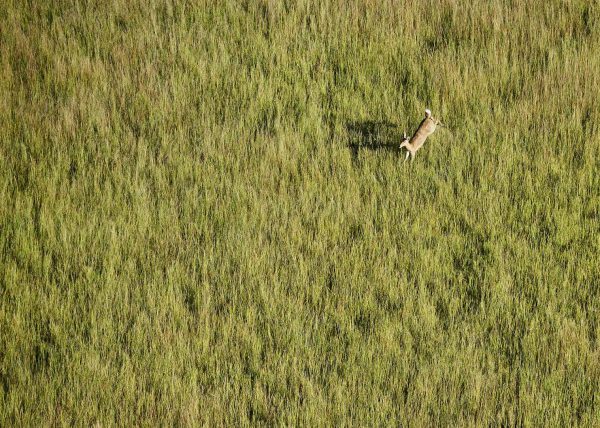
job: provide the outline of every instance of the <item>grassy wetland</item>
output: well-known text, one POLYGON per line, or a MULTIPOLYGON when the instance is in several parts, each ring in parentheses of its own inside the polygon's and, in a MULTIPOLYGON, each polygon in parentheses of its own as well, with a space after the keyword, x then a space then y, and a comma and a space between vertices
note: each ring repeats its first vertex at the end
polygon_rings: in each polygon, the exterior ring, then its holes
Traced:
POLYGON ((483 426, 598 426, 600 419, 600 4, 589 1, 335 1, 200 1, 24 2, 7 0, 0 9, 0 426, 126 425, 483 426), (398 149, 403 130, 412 134, 428 107, 449 126, 436 131, 410 163, 398 149))

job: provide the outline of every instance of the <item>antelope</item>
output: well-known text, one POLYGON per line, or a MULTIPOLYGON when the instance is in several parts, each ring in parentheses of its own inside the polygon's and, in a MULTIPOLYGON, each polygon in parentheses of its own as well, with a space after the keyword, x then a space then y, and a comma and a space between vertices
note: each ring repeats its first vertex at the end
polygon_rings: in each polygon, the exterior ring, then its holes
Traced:
POLYGON ((425 117, 420 124, 413 136, 409 139, 404 131, 402 143, 401 142, 400 148, 406 148, 407 150, 405 161, 411 156, 411 161, 414 160, 415 154, 424 144, 428 136, 433 133, 438 125, 441 126, 441 122, 433 117, 430 110, 426 108, 425 113, 425 117))

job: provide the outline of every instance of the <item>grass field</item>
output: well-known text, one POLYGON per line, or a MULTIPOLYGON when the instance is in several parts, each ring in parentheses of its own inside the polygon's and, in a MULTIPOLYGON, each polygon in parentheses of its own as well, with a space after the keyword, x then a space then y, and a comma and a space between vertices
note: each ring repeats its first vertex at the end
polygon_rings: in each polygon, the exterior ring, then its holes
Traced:
POLYGON ((335 0, 111 1, 4 1, 0 12, 0 426, 178 425, 429 426, 600 426, 600 3, 591 1, 335 0), (412 163, 397 149, 403 131, 414 132, 427 106, 449 126, 433 134, 412 163))

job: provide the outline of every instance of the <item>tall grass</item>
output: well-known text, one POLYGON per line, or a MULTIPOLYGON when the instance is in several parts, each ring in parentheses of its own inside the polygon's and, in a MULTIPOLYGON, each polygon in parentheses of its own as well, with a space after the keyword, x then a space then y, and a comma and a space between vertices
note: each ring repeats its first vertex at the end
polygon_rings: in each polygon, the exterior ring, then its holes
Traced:
POLYGON ((456 425, 597 426, 600 416, 600 221, 600 8, 597 2, 581 1, 266 1, 114 1, 5 2, 0 11, 0 406, 0 425, 357 425, 456 425), (404 130, 413 132, 427 106, 445 122, 409 165, 395 146, 404 130))

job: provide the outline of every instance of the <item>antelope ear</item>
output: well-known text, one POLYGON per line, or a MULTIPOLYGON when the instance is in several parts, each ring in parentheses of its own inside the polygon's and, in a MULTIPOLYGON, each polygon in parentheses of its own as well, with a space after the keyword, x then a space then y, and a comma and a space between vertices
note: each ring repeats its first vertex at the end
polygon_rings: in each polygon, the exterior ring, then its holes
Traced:
POLYGON ((431 115, 431 110, 429 109, 425 109, 425 113, 426 117, 430 117, 431 115))
POLYGON ((407 137, 406 132, 403 132, 403 139, 407 139, 407 137))

